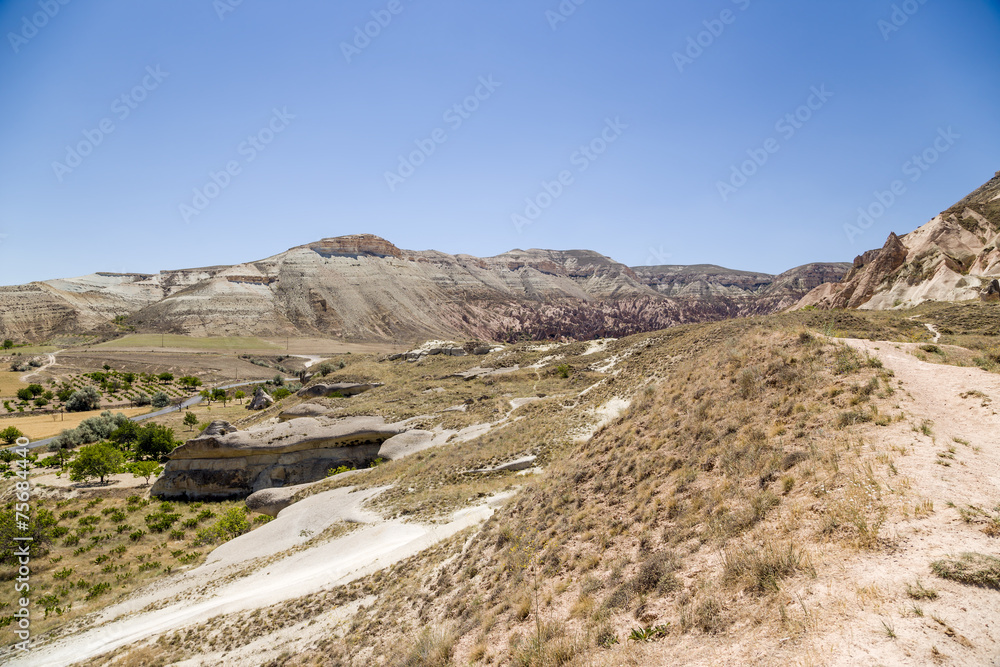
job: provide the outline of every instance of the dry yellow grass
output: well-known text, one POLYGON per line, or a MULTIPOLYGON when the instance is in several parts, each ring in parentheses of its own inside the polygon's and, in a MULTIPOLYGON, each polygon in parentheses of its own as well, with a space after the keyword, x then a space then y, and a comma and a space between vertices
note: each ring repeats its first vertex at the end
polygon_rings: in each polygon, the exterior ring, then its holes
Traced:
POLYGON ((9 398, 15 396, 18 389, 29 386, 20 380, 22 373, 8 371, 4 371, 0 373, 0 397, 9 398))
MULTIPOLYGON (((62 430, 76 427, 85 419, 100 415, 101 410, 87 412, 31 415, 19 417, 11 417, 0 419, 0 427, 14 426, 20 430, 32 440, 42 439, 58 435, 62 430)), ((113 411, 120 412, 130 417, 143 414, 150 410, 147 408, 131 408, 113 411)))

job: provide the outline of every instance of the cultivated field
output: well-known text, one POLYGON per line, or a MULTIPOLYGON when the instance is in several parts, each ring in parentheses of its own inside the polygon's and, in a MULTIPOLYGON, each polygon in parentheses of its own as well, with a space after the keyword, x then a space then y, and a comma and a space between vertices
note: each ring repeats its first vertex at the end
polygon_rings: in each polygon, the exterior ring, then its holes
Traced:
POLYGON ((142 348, 180 350, 206 350, 210 351, 221 350, 277 350, 285 347, 254 337, 207 337, 201 338, 182 335, 168 334, 136 334, 91 346, 95 349, 106 349, 110 350, 142 348))
MULTIPOLYGON (((20 430, 33 441, 58 435, 62 430, 74 428, 87 418, 98 416, 103 410, 98 411, 59 413, 2 417, 0 421, 0 429, 14 426, 20 430)), ((138 408, 112 409, 113 412, 120 412, 130 417, 150 412, 151 408, 138 408)))
POLYGON ((12 397, 16 395, 17 390, 28 386, 28 384, 21 381, 20 378, 24 373, 8 371, 0 371, 0 397, 7 398, 12 397))

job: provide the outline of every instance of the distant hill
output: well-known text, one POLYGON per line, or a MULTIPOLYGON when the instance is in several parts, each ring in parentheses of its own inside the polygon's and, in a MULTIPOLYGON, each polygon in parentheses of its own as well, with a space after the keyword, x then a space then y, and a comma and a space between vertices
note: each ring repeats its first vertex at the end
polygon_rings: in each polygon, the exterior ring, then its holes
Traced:
POLYGON ((705 266, 628 267, 592 250, 514 250, 489 258, 400 249, 378 236, 364 234, 331 238, 293 248, 268 258, 237 265, 161 271, 157 274, 98 273, 77 278, 57 279, 0 289, 0 336, 39 341, 54 334, 79 333, 116 334, 123 325, 140 332, 167 332, 200 335, 324 335, 356 341, 406 341, 442 336, 504 340, 619 336, 665 328, 677 324, 768 313, 787 308, 821 282, 840 279, 850 264, 810 264, 776 276, 705 266))

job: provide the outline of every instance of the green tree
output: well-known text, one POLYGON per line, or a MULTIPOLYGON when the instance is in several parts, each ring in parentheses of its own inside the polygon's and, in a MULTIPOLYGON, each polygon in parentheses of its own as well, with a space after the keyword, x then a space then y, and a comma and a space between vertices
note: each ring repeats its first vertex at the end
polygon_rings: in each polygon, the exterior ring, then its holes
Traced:
POLYGON ((99 478, 101 484, 104 484, 107 476, 120 472, 124 461, 124 456, 122 452, 112 445, 105 443, 100 443, 81 447, 75 459, 69 464, 70 474, 70 479, 74 481, 86 481, 95 477, 99 478))
POLYGON ((145 460, 150 459, 155 460, 170 453, 179 444, 174 438, 173 429, 162 425, 151 423, 141 428, 134 446, 135 460, 145 460))
POLYGON ((137 441, 141 427, 134 421, 129 420, 124 422, 120 425, 110 434, 109 439, 115 443, 124 446, 124 448, 129 448, 137 441))
POLYGON ((163 466, 159 465, 157 461, 139 461, 129 463, 125 465, 125 470, 130 473, 136 478, 143 477, 146 481, 147 486, 150 482, 150 478, 155 475, 159 475, 163 470, 163 466))
POLYGON ((101 395, 94 387, 88 386, 73 393, 66 402, 66 410, 70 412, 78 412, 95 410, 100 406, 101 395))
POLYGON ((243 401, 243 400, 246 396, 245 392, 241 390, 237 390, 234 394, 234 398, 239 401, 241 405, 243 401))
POLYGON ((18 399, 24 401, 28 401, 32 399, 34 395, 32 393, 29 388, 26 387, 18 389, 17 394, 18 399))
POLYGON ((0 564, 7 565, 19 565, 19 558, 17 552, 23 545, 28 547, 30 557, 35 558, 45 554, 52 539, 52 531, 58 521, 51 511, 46 509, 39 509, 33 516, 29 516, 26 531, 18 523, 15 508, 12 506, 7 509, 0 510, 0 564), (30 537, 34 538, 30 541, 15 541, 14 537, 30 537))
POLYGON ((39 384, 30 384, 27 388, 31 393, 32 396, 39 396, 44 392, 44 388, 39 384))
POLYGON ((136 378, 136 374, 133 372, 126 372, 122 374, 122 380, 128 384, 131 384, 135 382, 136 378))
POLYGON ((14 345, 14 341, 10 339, 5 339, 2 345, 3 349, 11 349, 14 345))
POLYGON ((178 381, 181 385, 189 388, 194 389, 202 385, 202 381, 198 378, 194 376, 185 376, 178 379, 178 381))
POLYGON ((212 397, 214 400, 223 402, 224 407, 228 398, 227 392, 224 389, 218 388, 212 390, 212 397))
POLYGON ((198 423, 198 419, 193 412, 187 412, 184 418, 183 423, 189 427, 188 430, 192 430, 193 426, 198 423))
POLYGON ((172 373, 167 372, 163 372, 157 376, 159 380, 163 383, 168 383, 173 381, 174 377, 172 373))
POLYGON ((10 426, 0 431, 0 437, 6 444, 14 444, 18 438, 22 438, 24 434, 17 428, 13 426, 10 426))
POLYGON ((35 406, 39 407, 43 407, 48 404, 48 400, 41 396, 40 396, 36 398, 35 398, 34 402, 35 406))
POLYGON ((152 406, 156 408, 163 408, 168 406, 170 402, 170 398, 166 393, 161 391, 153 395, 151 399, 152 406))
POLYGON ((65 403, 71 397, 74 392, 73 388, 63 388, 56 393, 56 397, 62 402, 65 403))
POLYGON ((55 395, 52 391, 48 390, 41 395, 47 400, 50 401, 54 399, 55 395))

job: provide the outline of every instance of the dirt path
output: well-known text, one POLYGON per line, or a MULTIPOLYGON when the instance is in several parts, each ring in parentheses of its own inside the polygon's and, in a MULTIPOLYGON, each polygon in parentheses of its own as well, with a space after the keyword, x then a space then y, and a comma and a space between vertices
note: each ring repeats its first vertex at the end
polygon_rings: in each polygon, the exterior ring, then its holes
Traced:
POLYGON ((27 382, 29 378, 43 371, 53 365, 57 363, 56 355, 66 350, 57 350, 57 351, 46 355, 47 358, 46 363, 36 369, 21 376, 20 380, 23 382, 27 382))
POLYGON ((1000 556, 1000 540, 983 533, 985 523, 965 522, 958 510, 974 505, 992 513, 1000 512, 1000 417, 995 409, 1000 403, 1000 376, 979 369, 924 363, 910 353, 918 345, 851 340, 846 343, 879 358, 894 374, 899 404, 907 419, 887 427, 875 427, 863 438, 871 447, 890 456, 898 473, 886 480, 888 502, 899 502, 882 533, 893 544, 890 548, 861 554, 842 565, 831 581, 823 581, 813 593, 812 604, 828 613, 830 620, 809 644, 807 656, 822 657, 816 664, 843 665, 874 664, 913 665, 945 664, 1000 665, 1000 591, 973 587, 936 577, 929 568, 932 561, 967 551, 1000 556), (938 594, 934 598, 913 599, 906 591, 918 581, 938 594), (913 511, 922 500, 934 504, 927 516, 913 511))

